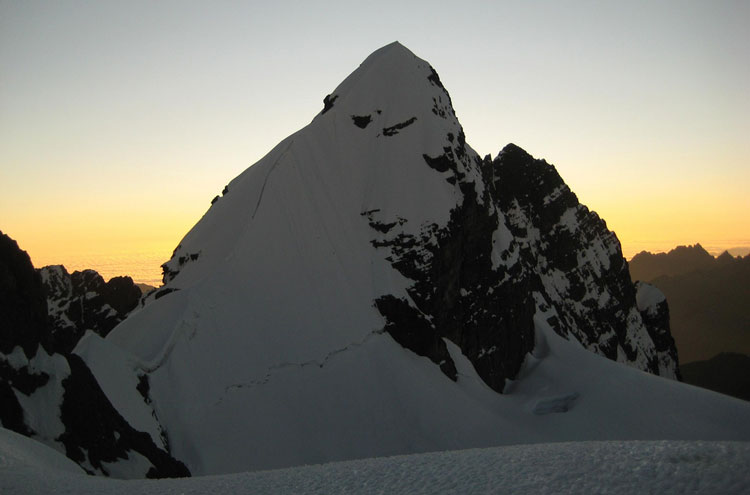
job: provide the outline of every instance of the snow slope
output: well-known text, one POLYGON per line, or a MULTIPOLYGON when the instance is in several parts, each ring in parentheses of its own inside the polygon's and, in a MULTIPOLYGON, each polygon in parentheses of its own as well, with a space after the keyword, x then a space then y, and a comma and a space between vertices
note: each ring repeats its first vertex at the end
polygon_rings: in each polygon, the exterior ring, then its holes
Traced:
MULTIPOLYGON (((230 183, 165 264, 165 285, 107 336, 105 345, 90 336, 74 350, 87 361, 110 401, 197 474, 227 473, 388 455, 524 443, 576 440, 673 439, 750 440, 750 407, 745 403, 669 381, 606 360, 556 333, 545 287, 520 260, 520 242, 527 253, 545 244, 534 224, 523 227, 534 240, 513 238, 502 214, 489 200, 489 186, 477 155, 466 145, 449 98, 431 67, 396 42, 375 52, 327 98, 324 111, 230 183), (403 304, 393 313, 430 330, 438 326, 436 312, 429 312, 422 300, 430 295, 415 289, 424 264, 452 251, 450 242, 437 249, 467 197, 487 226, 486 266, 518 304, 481 298, 497 287, 448 285, 445 299, 429 302, 434 308, 460 297, 477 306, 468 320, 496 310, 506 318, 504 347, 474 345, 486 335, 457 333, 454 339, 435 331, 424 350, 399 343, 376 302, 387 296, 403 304), (502 375, 488 384, 488 370, 502 375), (511 357, 507 371, 499 355, 511 357), (146 394, 131 390, 138 382, 146 394)), ((624 339, 612 333, 615 353, 629 339, 634 341, 632 362, 646 366, 655 356, 652 341, 635 306, 635 290, 624 339)), ((620 246, 596 245, 604 259, 584 253, 581 273, 603 273, 620 246)), ((587 294, 606 290, 593 276, 585 279, 587 294)), ((562 287, 555 308, 566 307, 562 287)), ((601 313, 609 311, 604 297, 601 313)))
POLYGON ((579 493, 741 494, 750 491, 750 480, 745 473, 750 460, 750 444, 742 442, 677 442, 673 441, 587 442, 511 446, 360 460, 277 470, 183 479, 122 481, 87 476, 75 473, 76 466, 57 453, 24 437, 0 428, 0 491, 5 494, 38 493, 115 494, 209 494, 213 493, 260 494, 292 493, 299 494, 388 494, 519 493, 579 493))
MULTIPOLYGON (((519 377, 502 396, 487 387, 453 344, 448 346, 458 365, 459 379, 454 384, 425 358, 411 354, 381 332, 315 362, 286 363, 265 371, 254 383, 236 383, 218 390, 194 374, 189 385, 168 374, 162 385, 158 372, 152 375, 152 383, 165 387, 183 387, 193 393, 193 399, 180 397, 175 411, 157 402, 160 418, 166 413, 180 415, 183 423, 167 422, 174 455, 188 464, 193 473, 215 473, 279 467, 392 454, 551 441, 649 439, 701 439, 750 440, 750 406, 743 401, 654 376, 602 358, 555 334, 540 316, 535 353, 529 356, 519 377), (217 394, 215 400, 202 404, 197 400, 208 391, 217 394)), ((195 359, 170 366, 170 370, 193 367, 195 359)), ((189 340, 183 336, 173 349, 191 348, 189 340)))
MULTIPOLYGON (((11 472, 34 471, 42 475, 50 474, 54 471, 61 471, 70 473, 85 474, 79 466, 59 452, 41 443, 7 429, 0 427, 0 470, 1 474, 0 478, 4 479, 9 476, 11 472)), ((3 493, 9 493, 4 490, 8 487, 3 480, 1 485, 3 493)))

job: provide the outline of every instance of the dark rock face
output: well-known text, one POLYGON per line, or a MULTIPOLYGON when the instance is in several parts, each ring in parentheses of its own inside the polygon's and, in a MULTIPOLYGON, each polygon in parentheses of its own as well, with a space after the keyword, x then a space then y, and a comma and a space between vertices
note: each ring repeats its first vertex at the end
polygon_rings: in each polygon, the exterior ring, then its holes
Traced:
POLYGON ((27 436, 32 436, 34 432, 25 422, 24 411, 13 389, 25 395, 29 396, 49 381, 50 377, 46 372, 31 371, 28 365, 24 365, 17 369, 12 366, 8 361, 1 359, 6 356, 0 355, 0 421, 4 427, 27 436))
POLYGON ((40 346, 32 358, 26 359, 16 351, 10 355, 0 354, 0 397, 4 398, 0 406, 0 418, 3 426, 35 439, 63 452, 90 474, 106 475, 128 473, 132 476, 163 477, 190 476, 189 469, 170 455, 165 447, 157 445, 149 434, 135 430, 115 409, 103 392, 89 369, 79 356, 72 354, 65 356, 58 353, 49 354, 40 346), (42 408, 38 399, 27 400, 37 394, 43 394, 45 401, 42 408))
POLYGON ((405 128, 412 124, 417 120, 415 116, 405 121, 398 123, 392 126, 386 127, 382 129, 383 136, 392 136, 398 134, 400 130, 405 128))
MULTIPOLYGON (((674 363, 679 363, 677 346, 670 329, 670 314, 668 302, 661 291, 652 285, 642 282, 635 282, 637 305, 644 323, 649 330, 649 334, 653 340, 659 363, 661 375, 674 363), (651 302, 648 301, 650 295, 651 302)), ((681 379, 679 367, 676 371, 676 379, 681 379)))
POLYGON ((43 342, 47 333, 47 304, 40 276, 34 270, 28 254, 20 249, 14 240, 0 232, 0 352, 7 354, 20 344, 27 356, 33 356, 39 344, 43 342))
POLYGON ((114 463, 129 457, 135 452, 149 460, 151 466, 145 474, 148 478, 181 477, 189 476, 190 472, 184 464, 174 459, 166 452, 156 446, 148 434, 133 429, 114 408, 99 387, 94 377, 81 358, 74 354, 67 358, 72 372, 62 383, 65 390, 60 410, 61 420, 67 426, 65 431, 58 439, 65 447, 67 456, 80 464, 88 464, 105 475, 110 475, 108 468, 102 463, 114 463))
MULTIPOLYGON (((395 340, 416 353, 431 358, 450 379, 456 380, 456 368, 445 344, 445 338, 458 346, 488 386, 499 392, 503 391, 507 380, 514 378, 534 344, 533 318, 536 308, 533 290, 539 286, 538 280, 519 266, 498 268, 493 262, 493 237, 503 219, 493 205, 494 191, 485 187, 480 196, 475 177, 469 179, 468 170, 481 168, 484 164, 467 154, 463 131, 457 136, 449 132, 445 137, 444 153, 438 157, 422 156, 427 166, 442 174, 446 182, 458 186, 464 198, 453 210, 447 226, 428 225, 421 227, 421 236, 404 233, 405 218, 384 219, 378 209, 366 213, 370 227, 377 233, 371 244, 384 250, 385 258, 403 275, 415 282, 407 291, 412 303, 389 296, 382 296, 374 302, 387 322, 385 329, 395 340)), ((435 100, 435 113, 445 119, 454 116, 448 95, 443 89, 444 95, 435 100)), ((442 88, 435 71, 429 81, 442 88)))
POLYGON ((387 323, 385 329, 399 344, 419 355, 426 356, 439 366, 445 375, 455 381, 457 377, 457 371, 446 345, 436 327, 423 315, 413 309, 405 299, 395 297, 391 295, 386 295, 379 298, 375 301, 376 308, 386 317, 387 323))
POLYGON ((654 331, 645 326, 636 307, 635 288, 630 279, 627 264, 622 255, 619 243, 614 233, 608 230, 604 221, 580 203, 553 167, 542 160, 536 160, 520 148, 512 144, 505 147, 493 163, 493 180, 498 190, 499 208, 505 213, 509 228, 515 239, 523 239, 519 244, 521 254, 529 268, 539 274, 545 289, 545 297, 557 314, 555 330, 562 335, 572 335, 585 346, 611 359, 635 363, 642 369, 658 374, 658 362, 654 352, 643 352, 646 347, 654 348, 648 341, 654 331))
MULTIPOLYGON (((131 427, 114 408, 84 362, 75 354, 52 352, 56 344, 44 343, 49 336, 45 290, 40 273, 35 271, 27 254, 19 249, 16 242, 4 235, 0 236, 0 339, 0 422, 4 427, 33 438, 65 453, 89 472, 107 475, 113 470, 120 473, 148 469, 139 475, 154 477, 190 476, 188 469, 168 453, 168 447, 156 445, 148 433, 140 432, 131 427)), ((116 307, 129 311, 130 303, 128 292, 133 280, 116 280, 111 284, 104 284, 96 272, 86 270, 75 277, 55 277, 48 279, 54 283, 48 287, 52 294, 70 294, 76 291, 82 294, 95 294, 86 300, 105 299, 116 307)), ((108 310, 116 311, 111 305, 108 310)))
POLYGON ((351 117, 353 121, 354 125, 362 129, 364 129, 371 123, 372 119, 371 115, 367 115, 361 116, 352 115, 351 117))
POLYGON ((627 363, 652 373, 678 378, 676 350, 669 331, 667 302, 652 314, 638 311, 635 290, 617 238, 597 215, 581 205, 551 164, 535 159, 513 144, 506 146, 494 161, 473 159, 466 152, 464 136, 448 134, 442 156, 422 156, 427 165, 460 189, 464 199, 452 212, 447 227, 424 226, 419 237, 403 232, 404 218, 384 218, 377 209, 363 213, 374 232, 373 245, 384 250, 384 256, 401 274, 415 282, 407 291, 413 304, 393 296, 383 296, 374 303, 387 322, 385 329, 398 343, 438 364, 445 375, 455 380, 455 366, 442 340, 446 338, 458 346, 490 388, 502 393, 507 380, 514 378, 534 345, 535 315, 541 315, 558 334, 576 339, 585 347, 611 359, 627 363), (481 170, 481 179, 468 177, 472 168, 481 170))
POLYGON ((321 113, 322 114, 324 114, 332 108, 336 99, 338 98, 338 95, 327 95, 324 99, 324 107, 321 113))
POLYGON ((104 337, 137 306, 142 293, 130 277, 115 277, 105 283, 102 277, 94 270, 75 271, 70 275, 61 264, 44 267, 39 270, 43 282, 48 305, 52 347, 56 352, 69 353, 87 330, 92 330, 104 337))
POLYGON ((47 326, 47 305, 40 276, 34 269, 28 254, 20 249, 14 240, 0 232, 0 421, 4 427, 25 435, 30 436, 34 432, 25 422, 24 411, 13 389, 27 396, 48 382, 50 377, 47 373, 30 370, 27 364, 21 363, 35 356, 43 340, 48 335, 47 326), (18 347, 24 356, 17 355, 20 362, 13 366, 8 357, 18 347))
POLYGON ((183 254, 178 257, 177 254, 183 248, 179 244, 175 249, 170 260, 161 265, 163 274, 163 283, 166 284, 177 276, 182 268, 187 264, 195 261, 199 259, 201 252, 196 252, 183 254))
POLYGON ((614 233, 608 230, 604 221, 580 203, 553 167, 542 160, 536 160, 515 145, 508 145, 493 162, 493 179, 499 188, 499 206, 504 212, 514 238, 524 240, 518 244, 531 269, 540 275, 545 291, 545 297, 555 312, 553 328, 563 336, 572 335, 586 347, 611 359, 631 364, 645 371, 674 378, 678 377, 677 353, 673 341, 669 341, 669 326, 661 320, 668 317, 668 311, 663 312, 658 319, 645 321, 636 303, 636 288, 631 282, 627 264, 622 255, 620 245, 614 233))

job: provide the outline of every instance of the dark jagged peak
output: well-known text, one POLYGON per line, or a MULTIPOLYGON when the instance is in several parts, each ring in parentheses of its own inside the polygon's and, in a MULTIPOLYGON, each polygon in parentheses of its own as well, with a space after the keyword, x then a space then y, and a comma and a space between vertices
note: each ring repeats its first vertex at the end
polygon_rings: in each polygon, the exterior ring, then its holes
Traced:
MULTIPOLYGON (((538 160, 515 144, 508 144, 498 154, 493 163, 494 186, 504 207, 512 208, 508 198, 517 198, 521 205, 525 204, 527 213, 532 214, 531 222, 543 232, 549 232, 569 209, 579 205, 577 197, 564 182, 555 168, 544 160, 538 160)), ((559 252, 575 255, 568 250, 572 246, 568 243, 560 246, 559 252)), ((576 222, 577 213, 569 212, 569 217, 565 221, 576 222)), ((564 231, 570 231, 570 229, 560 229, 564 231)))
MULTIPOLYGON (((169 445, 158 436, 134 428, 112 404, 83 360, 77 354, 56 352, 53 344, 45 344, 48 326, 45 290, 40 273, 35 270, 27 254, 9 237, 0 232, 0 425, 34 439, 64 453, 89 473, 122 477, 159 477, 190 476, 189 470, 169 454, 169 445)), ((93 270, 74 272, 75 280, 59 265, 41 270, 49 284, 49 293, 54 297, 67 295, 76 290, 87 290, 93 287, 106 290, 107 286, 93 270)), ((142 427, 147 424, 141 418, 155 418, 147 425, 149 430, 159 430, 153 409, 145 405, 135 423, 142 427)), ((112 292, 120 294, 122 280, 113 283, 112 292)), ((128 412, 132 420, 132 407, 128 412)))
POLYGON ((492 164, 493 183, 499 208, 504 214, 510 233, 517 243, 520 256, 529 271, 539 275, 546 302, 555 313, 551 318, 553 328, 562 335, 572 336, 586 347, 611 359, 628 362, 641 369, 666 376, 677 377, 677 364, 674 346, 663 350, 654 345, 664 331, 661 321, 656 326, 644 321, 636 305, 636 291, 631 281, 618 239, 598 215, 579 203, 575 195, 564 182, 554 167, 543 160, 535 159, 518 146, 511 144, 502 149, 492 164))
POLYGON ((503 155, 504 160, 519 160, 523 162, 528 162, 529 160, 533 160, 533 157, 523 149, 514 143, 510 143, 503 147, 495 158, 498 159, 503 155))
POLYGON ((661 276, 674 276, 711 268, 715 265, 716 259, 701 246, 698 242, 697 244, 688 246, 678 246, 666 253, 659 253, 655 254, 645 251, 636 254, 629 263, 631 274, 634 280, 652 281, 661 276))
POLYGON ((16 345, 22 347, 27 357, 33 357, 39 344, 45 342, 48 331, 47 316, 47 304, 40 276, 35 272, 30 258, 27 253, 19 248, 15 240, 0 232, 0 352, 11 353, 16 345))
POLYGON ((69 353, 87 330, 91 330, 104 337, 137 306, 141 296, 141 290, 136 286, 131 278, 126 276, 114 277, 107 282, 94 270, 75 271, 70 275, 63 265, 49 265, 38 270, 43 283, 47 301, 51 349, 63 353, 69 353))
POLYGON ((736 261, 736 258, 730 254, 727 250, 724 250, 716 259, 717 264, 721 265, 725 265, 730 264, 736 261))

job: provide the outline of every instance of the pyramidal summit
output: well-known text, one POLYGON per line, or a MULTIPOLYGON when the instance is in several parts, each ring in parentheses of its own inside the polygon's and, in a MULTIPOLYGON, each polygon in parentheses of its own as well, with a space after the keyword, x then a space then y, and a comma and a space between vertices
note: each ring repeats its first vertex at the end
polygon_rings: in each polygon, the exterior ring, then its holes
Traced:
MULTIPOLYGON (((680 383, 666 300, 656 287, 632 282, 617 239, 598 215, 582 206, 552 165, 509 143, 494 157, 481 157, 470 147, 437 71, 399 43, 392 43, 376 51, 324 99, 320 114, 229 183, 163 266, 165 283, 104 338, 89 331, 72 351, 94 376, 101 390, 125 421, 197 475, 268 469, 381 456, 504 445, 589 440, 750 440, 749 404, 680 383)), ((137 475, 151 466, 140 457, 140 465, 119 472, 137 475)), ((134 456, 111 463, 135 464, 134 456)), ((64 452, 52 437, 45 442, 64 452)))

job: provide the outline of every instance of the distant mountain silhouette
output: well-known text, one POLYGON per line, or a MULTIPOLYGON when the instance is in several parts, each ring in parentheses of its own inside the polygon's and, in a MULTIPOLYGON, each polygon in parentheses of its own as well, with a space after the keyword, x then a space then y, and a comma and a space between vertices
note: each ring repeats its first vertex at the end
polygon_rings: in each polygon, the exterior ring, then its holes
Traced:
POLYGON ((750 356, 734 353, 722 353, 708 360, 690 363, 680 367, 684 382, 750 401, 750 356))
POLYGON ((662 290, 666 296, 670 309, 672 333, 677 345, 680 363, 686 363, 709 359, 722 352, 734 352, 750 354, 750 255, 741 258, 732 256, 726 252, 714 259, 699 243, 694 246, 681 246, 665 254, 638 253, 630 262, 631 279, 647 281, 662 290))
POLYGON ((712 268, 717 260, 699 244, 691 246, 679 246, 667 253, 659 253, 655 254, 645 251, 636 254, 629 263, 630 273, 633 280, 651 281, 660 276, 674 276, 688 273, 698 270, 712 268))
POLYGON ((135 286, 139 288, 142 294, 146 294, 156 289, 156 287, 148 284, 142 283, 135 283, 135 286))

